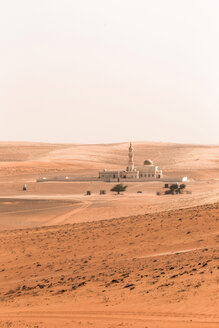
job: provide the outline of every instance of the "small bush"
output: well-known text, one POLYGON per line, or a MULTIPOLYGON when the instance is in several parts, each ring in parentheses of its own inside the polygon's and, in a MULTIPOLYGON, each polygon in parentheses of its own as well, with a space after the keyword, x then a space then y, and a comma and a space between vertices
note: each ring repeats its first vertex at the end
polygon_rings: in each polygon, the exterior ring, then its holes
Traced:
POLYGON ((127 186, 125 186, 122 184, 118 184, 114 186, 111 190, 113 192, 117 192, 117 194, 121 194, 119 193, 122 192, 126 191, 127 186))
POLYGON ((178 188, 178 184, 172 184, 170 187, 171 190, 177 190, 178 188))
POLYGON ((179 188, 181 189, 185 189, 186 187, 186 185, 185 184, 181 184, 179 188))

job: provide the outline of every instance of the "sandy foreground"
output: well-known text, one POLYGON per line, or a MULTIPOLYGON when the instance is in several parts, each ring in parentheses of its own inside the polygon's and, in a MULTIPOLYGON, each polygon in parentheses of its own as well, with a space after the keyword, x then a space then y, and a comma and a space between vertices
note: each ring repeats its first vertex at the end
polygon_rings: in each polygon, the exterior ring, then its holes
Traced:
POLYGON ((24 143, 0 143, 0 327, 171 327, 219 327, 219 291, 218 287, 219 277, 219 222, 219 147, 152 143, 134 143, 136 164, 141 164, 146 158, 152 159, 169 176, 188 175, 187 189, 193 193, 174 196, 157 196, 156 191, 163 191, 163 182, 128 183, 127 192, 119 196, 110 193, 113 184, 100 182, 67 183, 35 183, 36 178, 47 176, 97 175, 99 170, 105 168, 125 168, 127 160, 127 144, 97 145, 59 145, 24 143), (28 183, 28 192, 22 192, 22 183, 28 183), (99 189, 105 189, 108 193, 103 196, 99 195, 99 189), (92 190, 92 196, 85 196, 86 190, 92 190))

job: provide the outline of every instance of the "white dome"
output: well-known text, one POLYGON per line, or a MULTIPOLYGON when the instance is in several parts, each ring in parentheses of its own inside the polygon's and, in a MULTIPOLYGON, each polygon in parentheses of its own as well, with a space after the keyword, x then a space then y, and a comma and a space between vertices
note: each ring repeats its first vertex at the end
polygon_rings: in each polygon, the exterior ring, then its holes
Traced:
POLYGON ((144 163, 144 165, 153 165, 153 162, 150 160, 145 160, 144 163))

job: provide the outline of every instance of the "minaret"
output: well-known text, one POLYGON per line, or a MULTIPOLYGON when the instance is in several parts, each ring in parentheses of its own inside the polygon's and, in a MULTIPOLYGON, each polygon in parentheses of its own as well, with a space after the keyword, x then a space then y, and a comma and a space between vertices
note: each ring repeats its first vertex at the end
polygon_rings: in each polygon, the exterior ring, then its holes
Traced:
POLYGON ((129 149, 129 153, 128 155, 129 159, 127 169, 127 171, 134 171, 134 159, 133 159, 134 157, 132 144, 130 143, 129 149))

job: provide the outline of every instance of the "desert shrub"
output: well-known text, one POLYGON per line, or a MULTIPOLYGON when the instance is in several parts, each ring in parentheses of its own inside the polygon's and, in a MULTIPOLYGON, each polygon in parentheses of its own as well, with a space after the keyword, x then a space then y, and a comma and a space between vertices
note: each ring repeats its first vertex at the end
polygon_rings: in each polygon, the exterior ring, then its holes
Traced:
POLYGON ((185 189, 186 187, 186 185, 185 184, 181 184, 179 188, 181 189, 185 189))
POLYGON ((170 190, 177 190, 178 188, 178 184, 173 184, 170 186, 170 190))
POLYGON ((170 190, 165 190, 165 195, 172 194, 174 194, 174 190, 172 190, 168 189, 170 190))
POLYGON ((110 191, 115 192, 117 192, 117 194, 121 194, 119 193, 122 192, 126 191, 127 186, 125 186, 122 184, 118 184, 114 186, 110 191))

